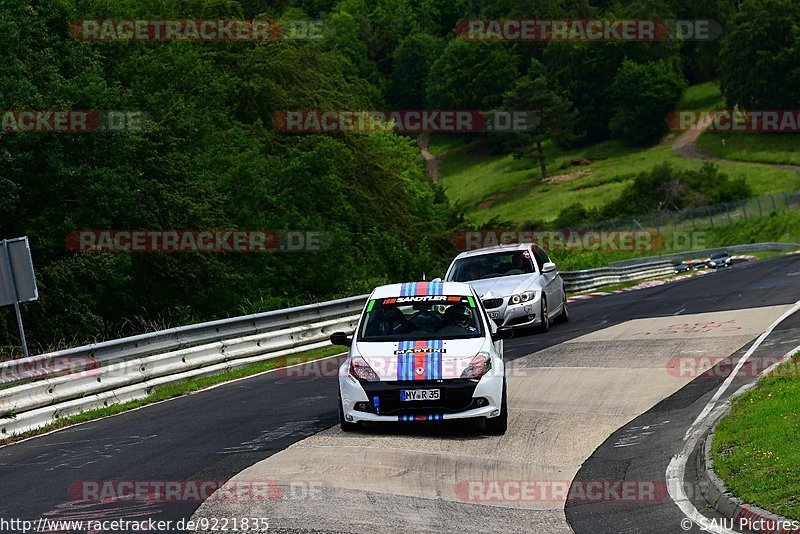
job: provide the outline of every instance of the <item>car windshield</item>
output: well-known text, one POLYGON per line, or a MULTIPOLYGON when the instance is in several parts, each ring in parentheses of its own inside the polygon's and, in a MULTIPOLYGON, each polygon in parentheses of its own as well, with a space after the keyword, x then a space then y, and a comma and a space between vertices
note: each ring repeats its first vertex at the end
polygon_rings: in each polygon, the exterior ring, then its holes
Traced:
POLYGON ((482 279, 533 273, 535 272, 529 251, 508 251, 463 258, 456 260, 447 278, 448 281, 464 282, 482 279))
POLYGON ((371 300, 368 304, 360 329, 359 341, 374 342, 397 341, 415 341, 431 339, 459 339, 483 337, 483 329, 478 316, 479 312, 473 297, 464 296, 441 296, 422 296, 400 297, 371 300))
POLYGON ((719 253, 712 255, 710 259, 719 259, 728 257, 728 253, 719 253))

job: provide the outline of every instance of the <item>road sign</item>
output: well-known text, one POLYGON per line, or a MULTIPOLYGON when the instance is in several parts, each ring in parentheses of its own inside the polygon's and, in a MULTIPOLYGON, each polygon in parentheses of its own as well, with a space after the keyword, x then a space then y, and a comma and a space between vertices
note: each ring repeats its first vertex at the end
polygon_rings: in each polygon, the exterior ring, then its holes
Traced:
POLYGON ((38 299, 38 292, 28 240, 27 236, 13 239, 0 241, 0 306, 14 305, 23 349, 24 356, 29 356, 20 312, 19 303, 32 301, 38 299))
POLYGON ((0 306, 4 306, 19 302, 33 301, 38 299, 38 293, 29 245, 27 237, 0 241, 0 306), (9 262, 12 267, 9 271, 9 262))

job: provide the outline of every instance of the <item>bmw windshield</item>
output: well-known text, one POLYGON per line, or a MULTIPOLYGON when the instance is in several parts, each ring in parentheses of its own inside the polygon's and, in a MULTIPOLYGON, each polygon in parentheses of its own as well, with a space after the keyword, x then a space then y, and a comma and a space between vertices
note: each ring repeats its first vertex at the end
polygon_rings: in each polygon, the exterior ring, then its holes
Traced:
POLYGON ((483 327, 479 318, 479 311, 473 298, 468 296, 457 296, 437 295, 435 296, 416 296, 376 299, 370 301, 360 327, 359 341, 372 342, 414 341, 432 339, 461 339, 483 337, 483 327))
POLYGON ((448 276, 447 281, 466 282, 483 279, 524 274, 530 274, 535 272, 529 251, 507 251, 462 258, 457 260, 448 276))

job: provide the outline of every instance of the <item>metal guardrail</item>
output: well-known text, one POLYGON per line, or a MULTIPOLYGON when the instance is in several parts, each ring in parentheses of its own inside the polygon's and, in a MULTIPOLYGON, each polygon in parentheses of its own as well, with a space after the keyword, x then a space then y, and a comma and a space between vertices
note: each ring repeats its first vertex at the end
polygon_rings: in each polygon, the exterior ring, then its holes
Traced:
MULTIPOLYGON (((164 330, 0 363, 0 438, 34 429, 70 415, 147 396, 156 387, 197 377, 216 374, 256 362, 329 345, 328 336, 335 331, 353 331, 368 294, 331 301, 164 330)), ((765 243, 689 252, 653 258, 640 258, 597 269, 561 273, 568 292, 580 291, 628 281, 657 277, 674 271, 673 262, 690 257, 705 256, 720 251, 739 253, 761 250, 798 250, 799 244, 765 243)))
POLYGON ((565 288, 567 292, 583 291, 634 280, 638 280, 662 276, 674 272, 674 265, 669 261, 664 260, 652 261, 632 265, 608 267, 587 270, 566 272, 561 273, 565 284, 565 288))
POLYGON ((134 357, 101 367, 87 368, 76 373, 41 379, 0 390, 0 438, 7 437, 46 425, 66 416, 144 397, 151 393, 154 387, 198 377, 216 374, 254 363, 298 352, 329 346, 329 334, 338 331, 353 332, 359 315, 348 315, 310 324, 237 338, 219 341, 150 356, 146 355, 146 349, 134 357))
POLYGON ((83 367, 100 367, 131 359, 172 351, 205 343, 287 328, 325 319, 330 319, 360 312, 366 301, 368 294, 314 304, 190 325, 73 348, 4 362, 0 362, 0 388, 47 376, 64 369, 69 369, 73 362, 83 367))

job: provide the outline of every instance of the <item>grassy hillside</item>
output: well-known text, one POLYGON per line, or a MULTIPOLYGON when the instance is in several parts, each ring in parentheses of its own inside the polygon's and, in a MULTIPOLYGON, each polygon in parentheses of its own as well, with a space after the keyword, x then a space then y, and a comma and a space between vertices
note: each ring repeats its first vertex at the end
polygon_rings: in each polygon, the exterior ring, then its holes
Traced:
POLYGON ((720 158, 746 162, 800 165, 800 135, 793 133, 735 133, 705 132, 698 138, 698 147, 705 152, 720 158), (725 143, 723 147, 723 138, 725 143))
POLYGON ((707 82, 705 83, 692 86, 687 88, 681 101, 677 108, 681 110, 711 110, 722 109, 724 106, 724 100, 721 94, 718 84, 714 82, 707 82))
MULTIPOLYGON (((683 158, 671 149, 672 137, 654 147, 644 150, 627 149, 612 141, 570 152, 559 152, 551 147, 548 151, 548 166, 553 175, 548 181, 542 182, 537 162, 530 159, 515 159, 510 156, 492 156, 481 152, 480 147, 473 146, 456 150, 444 158, 441 168, 442 176, 441 182, 450 198, 464 208, 468 220, 480 224, 494 217, 519 223, 531 220, 552 220, 568 205, 579 202, 588 207, 599 206, 615 198, 637 173, 649 170, 661 162, 670 162, 677 168, 699 168, 703 161, 683 158)), ((733 178, 743 176, 752 188, 755 196, 800 189, 800 178, 794 171, 766 166, 721 162, 720 169, 733 178)))
MULTIPOLYGON (((626 148, 617 141, 609 141, 579 149, 564 151, 552 146, 545 147, 549 178, 542 182, 538 161, 530 158, 516 159, 509 155, 503 156, 487 154, 484 146, 474 143, 467 144, 449 138, 441 140, 432 135, 431 146, 434 154, 450 150, 442 159, 441 182, 450 198, 462 207, 469 221, 478 224, 484 223, 494 217, 520 224, 537 220, 553 220, 563 208, 578 202, 588 207, 599 206, 615 198, 638 173, 652 169, 657 164, 669 162, 677 168, 700 168, 702 160, 684 158, 672 150, 672 144, 681 132, 672 132, 658 145, 645 149, 626 148)), ((800 189, 800 176, 790 169, 722 161, 719 167, 732 178, 743 176, 752 188, 754 196, 800 189)), ((702 84, 688 89, 678 109, 714 109, 722 104, 716 84, 702 84)), ((775 151, 777 160, 793 161, 789 157, 800 159, 798 153, 790 154, 793 139, 787 139, 775 151)), ((766 154, 767 140, 758 139, 759 154, 766 154)), ((762 161, 777 161, 765 157, 762 161)), ((748 139, 742 138, 741 143, 747 143, 748 139)), ((728 148, 739 146, 729 143, 728 148)))

